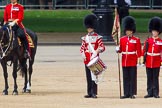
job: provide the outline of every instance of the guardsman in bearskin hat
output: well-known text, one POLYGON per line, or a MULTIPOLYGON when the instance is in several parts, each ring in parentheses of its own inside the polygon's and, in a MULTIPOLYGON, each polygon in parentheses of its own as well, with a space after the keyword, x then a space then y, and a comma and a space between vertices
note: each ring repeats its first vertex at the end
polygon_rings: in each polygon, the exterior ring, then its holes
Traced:
POLYGON ((97 27, 97 19, 96 15, 92 14, 88 15, 84 18, 84 25, 88 32, 88 34, 87 35, 82 37, 82 44, 80 50, 80 52, 84 61, 86 74, 87 82, 87 95, 83 96, 86 98, 97 98, 97 84, 92 80, 92 76, 90 70, 87 66, 87 65, 90 61, 92 57, 99 56, 99 53, 103 53, 101 52, 105 51, 105 47, 102 41, 102 36, 99 35, 94 31, 97 27), (92 46, 93 48, 95 52, 95 54, 92 50, 92 46), (91 47, 90 45, 91 43, 91 47))
POLYGON ((123 79, 123 84, 124 96, 121 97, 121 99, 128 98, 134 99, 136 94, 137 94, 137 62, 139 57, 140 59, 141 53, 141 44, 140 39, 134 36, 134 34, 136 31, 136 27, 135 20, 134 18, 130 16, 126 16, 123 20, 123 31, 124 29, 125 36, 121 37, 120 39, 120 43, 119 47, 116 47, 116 51, 119 53, 122 53, 122 61, 123 79))
POLYGON ((149 98, 153 97, 156 98, 160 98, 159 93, 159 74, 161 62, 162 43, 162 41, 159 37, 159 35, 162 31, 162 22, 161 18, 157 17, 154 17, 150 20, 149 25, 149 32, 151 32, 151 37, 146 40, 144 45, 143 54, 146 54, 146 59, 145 63, 146 67, 147 81, 147 95, 143 97, 145 98, 149 98))
POLYGON ((22 22, 24 18, 24 9, 22 5, 17 2, 20 0, 10 0, 11 2, 10 4, 6 5, 4 12, 4 25, 7 24, 12 27, 12 28, 15 32, 16 34, 18 31, 19 30, 19 33, 17 34, 21 34, 23 35, 19 36, 21 40, 22 41, 24 46, 24 50, 25 54, 23 55, 27 58, 28 57, 30 57, 30 49, 26 33, 26 30, 22 22), (18 29, 19 27, 20 29, 18 29))

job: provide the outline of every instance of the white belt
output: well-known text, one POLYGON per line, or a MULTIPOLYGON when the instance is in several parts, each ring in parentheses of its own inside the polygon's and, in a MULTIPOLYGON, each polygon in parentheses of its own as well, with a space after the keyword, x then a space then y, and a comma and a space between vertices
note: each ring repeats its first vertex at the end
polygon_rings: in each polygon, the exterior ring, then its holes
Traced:
POLYGON ((161 54, 159 53, 151 53, 147 52, 147 55, 154 56, 159 56, 161 54))
POLYGON ((136 54, 136 52, 122 52, 122 54, 136 54))

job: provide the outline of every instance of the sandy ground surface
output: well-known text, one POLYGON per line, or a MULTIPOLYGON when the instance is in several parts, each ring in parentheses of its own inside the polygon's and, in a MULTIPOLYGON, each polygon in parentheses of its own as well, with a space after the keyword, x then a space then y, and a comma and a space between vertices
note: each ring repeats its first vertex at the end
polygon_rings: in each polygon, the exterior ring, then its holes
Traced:
MULTIPOLYGON (((142 98, 146 93, 146 79, 145 68, 143 67, 138 68, 138 94, 136 99, 119 99, 119 85, 118 76, 117 59, 117 55, 114 50, 115 50, 115 46, 106 46, 106 51, 100 56, 109 68, 105 71, 104 81, 98 85, 98 99, 86 99, 82 97, 86 94, 86 81, 84 67, 82 60, 80 56, 79 49, 80 46, 38 46, 38 50, 34 66, 34 70, 32 78, 32 94, 23 94, 21 93, 23 86, 23 78, 20 76, 18 76, 19 94, 18 96, 13 96, 12 93, 13 88, 12 67, 8 67, 9 75, 9 84, 10 86, 9 91, 9 95, 7 96, 0 95, 0 108, 161 108, 162 102, 162 98, 158 99, 153 98, 147 99, 142 98)), ((0 76, 0 91, 2 91, 4 87, 4 82, 3 77, 2 68, 0 68, 1 71, 0 76)), ((160 90, 162 89, 161 82, 160 84, 160 90)), ((160 81, 162 81, 161 74, 160 75, 160 81)), ((160 91, 160 94, 162 97, 162 92, 160 91)))
MULTIPOLYGON (((24 79, 20 76, 18 76, 19 96, 13 96, 12 94, 13 88, 12 67, 8 67, 9 81, 9 95, 7 96, 0 95, 0 108, 161 108, 162 102, 162 98, 158 99, 153 98, 147 99, 142 98, 146 93, 146 75, 144 67, 138 67, 138 93, 135 99, 125 99, 123 100, 119 99, 119 85, 118 76, 117 59, 117 55, 114 50, 115 50, 115 46, 111 46, 107 45, 105 53, 102 54, 101 57, 108 67, 105 73, 104 77, 104 81, 98 85, 98 99, 86 99, 82 97, 86 94, 86 81, 84 67, 82 60, 79 53, 79 46, 38 46, 38 49, 34 66, 34 70, 32 78, 32 94, 24 94, 21 92, 23 87, 24 79)), ((81 43, 80 37, 86 34, 84 33, 37 33, 39 39, 38 43, 81 43)), ((4 82, 2 68, 0 67, 1 72, 0 73, 0 92, 2 92, 4 88, 4 82)), ((147 33, 141 33, 135 35, 140 37, 142 42, 146 39, 149 34, 147 33)), ((159 78, 160 82, 160 96, 162 96, 162 87, 161 83, 162 79, 161 73, 159 78)), ((138 9, 134 11, 139 11, 138 9)))
POLYGON ((36 33, 38 37, 38 42, 41 43, 77 43, 75 42, 80 43, 81 41, 81 37, 85 35, 85 33, 36 33))

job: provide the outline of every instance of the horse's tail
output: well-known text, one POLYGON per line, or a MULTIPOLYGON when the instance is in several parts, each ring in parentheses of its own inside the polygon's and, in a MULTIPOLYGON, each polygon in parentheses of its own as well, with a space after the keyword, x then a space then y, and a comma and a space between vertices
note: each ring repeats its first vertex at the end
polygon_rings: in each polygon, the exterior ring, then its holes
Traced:
POLYGON ((34 37, 35 37, 33 41, 34 41, 35 50, 37 50, 38 38, 36 33, 34 33, 34 37))
POLYGON ((20 72, 20 77, 21 75, 23 79, 25 75, 25 74, 22 69, 18 72, 20 72))
MULTIPOLYGON (((37 47, 38 38, 36 33, 29 29, 26 29, 27 32, 31 38, 34 44, 34 48, 32 49, 31 50, 31 61, 29 62, 34 62, 34 58, 36 53, 37 47)), ((19 72, 22 77, 24 77, 26 71, 27 72, 28 72, 27 68, 28 70, 26 61, 22 61, 20 64, 20 67, 19 72)))
POLYGON ((17 68, 17 72, 18 72, 20 76, 24 77, 24 73, 21 65, 19 64, 17 68))

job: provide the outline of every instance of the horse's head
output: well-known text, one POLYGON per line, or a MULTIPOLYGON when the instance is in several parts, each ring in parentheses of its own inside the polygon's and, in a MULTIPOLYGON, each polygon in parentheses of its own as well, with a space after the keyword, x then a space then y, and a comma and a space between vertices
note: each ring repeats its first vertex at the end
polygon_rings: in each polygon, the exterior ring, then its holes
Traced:
POLYGON ((4 44, 6 47, 8 43, 9 43, 11 34, 11 30, 9 26, 6 24, 2 26, 1 25, 0 34, 0 47, 3 46, 4 48, 4 44))
POLYGON ((16 38, 15 33, 15 29, 14 31, 15 28, 8 25, 8 23, 6 23, 6 24, 1 26, 0 31, 0 56, 3 57, 2 55, 6 55, 12 51, 16 46, 18 44, 15 43, 17 39, 14 38, 16 38))
POLYGON ((4 31, 3 28, 4 24, 3 26, 4 21, 3 19, 0 23, 0 39, 2 36, 4 31))

